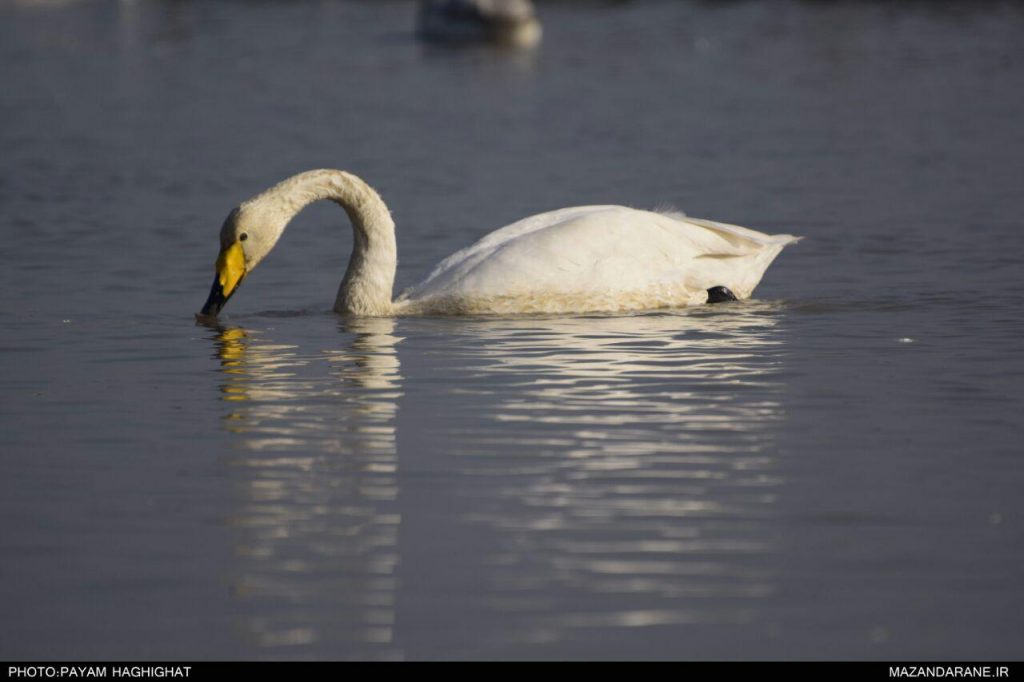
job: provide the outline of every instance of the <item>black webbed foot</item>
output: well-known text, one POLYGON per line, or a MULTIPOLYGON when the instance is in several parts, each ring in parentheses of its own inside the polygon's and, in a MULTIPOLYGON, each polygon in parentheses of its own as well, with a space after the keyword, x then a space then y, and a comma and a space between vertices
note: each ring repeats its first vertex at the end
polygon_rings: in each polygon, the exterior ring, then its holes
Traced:
POLYGON ((708 294, 707 303, 710 304, 732 301, 736 301, 739 299, 726 286, 716 286, 708 289, 707 292, 708 294))

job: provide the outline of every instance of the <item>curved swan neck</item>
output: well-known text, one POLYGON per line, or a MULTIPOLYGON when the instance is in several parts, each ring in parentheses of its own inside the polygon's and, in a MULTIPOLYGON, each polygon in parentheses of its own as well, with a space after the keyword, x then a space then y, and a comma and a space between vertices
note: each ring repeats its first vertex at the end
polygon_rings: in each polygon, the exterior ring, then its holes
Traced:
POLYGON ((335 302, 335 311, 360 315, 387 315, 392 309, 391 298, 397 263, 397 251, 393 221, 387 207, 377 192, 357 176, 343 171, 324 169, 301 173, 285 180, 242 205, 242 211, 257 208, 270 214, 276 233, 272 238, 275 242, 292 218, 310 203, 325 199, 333 201, 344 208, 354 229, 353 250, 335 302))

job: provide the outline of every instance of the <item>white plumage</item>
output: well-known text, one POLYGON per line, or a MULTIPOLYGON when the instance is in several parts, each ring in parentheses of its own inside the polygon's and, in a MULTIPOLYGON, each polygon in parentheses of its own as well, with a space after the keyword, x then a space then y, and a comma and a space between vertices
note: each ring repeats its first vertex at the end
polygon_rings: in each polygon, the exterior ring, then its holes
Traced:
POLYGON ((770 236, 741 227, 619 206, 581 206, 532 216, 500 229, 442 261, 423 282, 403 292, 395 304, 413 310, 485 313, 615 311, 684 306, 705 303, 709 287, 726 286, 740 298, 749 298, 770 263, 785 245, 796 239, 789 235, 770 236))

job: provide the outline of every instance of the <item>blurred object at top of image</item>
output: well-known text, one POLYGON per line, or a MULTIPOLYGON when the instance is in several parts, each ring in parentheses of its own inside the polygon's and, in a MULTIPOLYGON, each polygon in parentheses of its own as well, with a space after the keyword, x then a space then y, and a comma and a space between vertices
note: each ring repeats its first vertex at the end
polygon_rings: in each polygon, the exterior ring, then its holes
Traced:
POLYGON ((531 48, 540 42, 542 31, 531 0, 420 0, 416 30, 423 39, 432 42, 454 44, 478 44, 485 43, 520 48, 531 48))

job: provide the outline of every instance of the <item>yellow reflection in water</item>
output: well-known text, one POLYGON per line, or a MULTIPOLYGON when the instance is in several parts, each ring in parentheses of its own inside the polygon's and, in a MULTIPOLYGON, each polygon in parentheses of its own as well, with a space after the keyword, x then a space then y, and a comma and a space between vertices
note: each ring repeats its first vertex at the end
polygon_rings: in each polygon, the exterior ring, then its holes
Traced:
POLYGON ((237 327, 220 329, 215 342, 222 373, 221 396, 225 404, 225 426, 235 437, 236 447, 229 460, 231 475, 237 482, 237 512, 230 521, 238 533, 238 575, 231 580, 244 617, 241 629, 259 645, 285 655, 321 650, 349 652, 356 656, 386 658, 400 655, 393 642, 396 599, 397 540, 399 524, 395 419, 401 388, 393 320, 367 319, 341 322, 340 347, 310 352, 289 344, 274 343, 267 333, 237 327))

